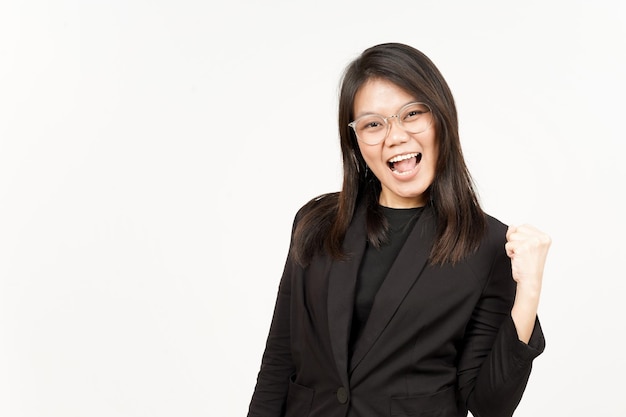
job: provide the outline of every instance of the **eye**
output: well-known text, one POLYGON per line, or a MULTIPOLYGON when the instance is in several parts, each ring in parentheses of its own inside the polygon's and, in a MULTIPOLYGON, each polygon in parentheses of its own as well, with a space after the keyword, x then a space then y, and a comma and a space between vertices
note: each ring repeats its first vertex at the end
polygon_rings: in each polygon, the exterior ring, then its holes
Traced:
POLYGON ((366 129, 377 128, 381 126, 381 123, 374 121, 368 123, 363 126, 363 129, 366 129))
POLYGON ((376 131, 384 128, 384 121, 377 117, 368 117, 359 121, 356 128, 360 131, 376 131))
POLYGON ((409 119, 412 117, 414 117, 423 114, 423 112, 417 110, 413 110, 409 112, 405 115, 405 119, 409 119))
POLYGON ((429 109, 424 105, 418 104, 414 104, 404 111, 403 115, 402 120, 410 122, 419 118, 423 115, 429 112, 429 109))

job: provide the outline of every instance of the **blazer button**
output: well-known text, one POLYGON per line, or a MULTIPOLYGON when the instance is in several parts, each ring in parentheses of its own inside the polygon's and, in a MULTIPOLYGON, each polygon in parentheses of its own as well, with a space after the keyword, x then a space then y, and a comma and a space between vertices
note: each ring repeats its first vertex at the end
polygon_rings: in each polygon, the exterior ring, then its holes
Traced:
POLYGON ((344 404, 348 401, 348 394, 347 390, 343 387, 339 387, 336 394, 339 403, 344 404))

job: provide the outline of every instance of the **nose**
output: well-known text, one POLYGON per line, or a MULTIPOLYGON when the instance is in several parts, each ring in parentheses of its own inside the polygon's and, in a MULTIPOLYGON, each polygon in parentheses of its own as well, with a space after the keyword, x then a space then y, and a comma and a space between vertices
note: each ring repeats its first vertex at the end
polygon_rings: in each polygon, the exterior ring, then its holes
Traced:
POLYGON ((390 145, 398 144, 406 142, 408 139, 408 134, 401 124, 399 120, 397 115, 393 115, 395 116, 391 116, 387 119, 388 129, 387 136, 385 140, 385 144, 390 145))

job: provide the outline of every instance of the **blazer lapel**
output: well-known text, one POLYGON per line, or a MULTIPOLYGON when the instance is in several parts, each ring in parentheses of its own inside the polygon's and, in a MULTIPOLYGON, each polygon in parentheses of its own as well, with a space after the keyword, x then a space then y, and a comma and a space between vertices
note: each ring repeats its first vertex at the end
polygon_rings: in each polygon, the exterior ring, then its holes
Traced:
POLYGON ((350 362, 350 373, 358 365, 376 341, 391 319, 406 295, 417 280, 426 264, 430 253, 435 232, 434 213, 428 205, 421 215, 389 271, 375 298, 369 317, 360 337, 356 342, 353 355, 350 362))
POLYGON ((344 385, 348 387, 348 349, 354 302, 354 293, 358 271, 366 245, 365 210, 361 205, 357 210, 352 222, 347 231, 344 239, 343 248, 349 258, 339 261, 333 261, 328 278, 328 321, 331 343, 336 365, 344 385))

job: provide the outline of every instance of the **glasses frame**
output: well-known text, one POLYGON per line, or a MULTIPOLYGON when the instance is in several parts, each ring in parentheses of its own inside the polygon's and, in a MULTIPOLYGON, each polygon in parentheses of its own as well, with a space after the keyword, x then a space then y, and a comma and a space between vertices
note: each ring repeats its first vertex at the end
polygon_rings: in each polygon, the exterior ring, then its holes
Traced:
POLYGON ((398 126, 407 132, 413 134, 420 134, 427 130, 432 125, 432 108, 426 103, 417 101, 415 102, 411 102, 401 107, 395 114, 385 117, 379 114, 367 114, 359 117, 347 125, 352 128, 358 140, 367 145, 372 146, 378 145, 386 140, 389 134, 391 124, 388 119, 395 118, 398 124, 398 126), (417 104, 425 106, 428 110, 424 114, 431 113, 431 119, 425 129, 419 132, 411 132, 405 128, 399 116, 407 108, 417 104), (379 116, 384 122, 386 129, 385 134, 381 140, 375 143, 370 143, 366 142, 360 138, 357 132, 356 124, 363 118, 372 116, 379 116))

